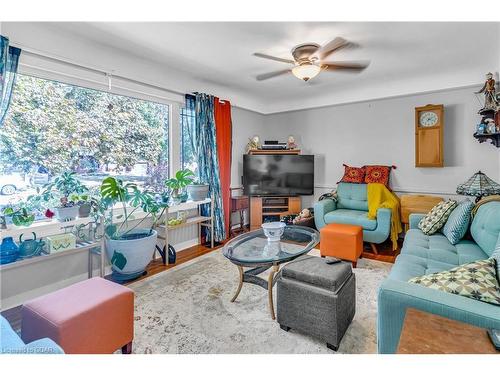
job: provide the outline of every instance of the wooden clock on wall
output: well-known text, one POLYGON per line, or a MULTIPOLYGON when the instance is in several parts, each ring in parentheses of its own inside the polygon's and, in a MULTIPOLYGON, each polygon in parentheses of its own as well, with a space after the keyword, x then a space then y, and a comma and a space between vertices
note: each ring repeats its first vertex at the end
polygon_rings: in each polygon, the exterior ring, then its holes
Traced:
POLYGON ((415 108, 415 167, 443 167, 444 157, 443 139, 444 131, 444 110, 443 105, 428 105, 415 108))

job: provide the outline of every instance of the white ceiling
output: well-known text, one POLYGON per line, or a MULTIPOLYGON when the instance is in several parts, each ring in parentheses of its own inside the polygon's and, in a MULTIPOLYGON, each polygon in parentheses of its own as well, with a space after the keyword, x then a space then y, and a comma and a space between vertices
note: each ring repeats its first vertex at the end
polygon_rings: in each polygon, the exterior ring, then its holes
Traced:
POLYGON ((487 71, 498 71, 500 64, 500 23, 259 23, 107 23, 52 23, 47 26, 69 36, 75 36, 93 43, 118 50, 166 70, 171 69, 176 72, 175 90, 201 90, 196 87, 182 87, 182 77, 189 78, 189 83, 198 82, 201 88, 217 87, 217 92, 237 105, 263 113, 270 113, 444 89, 479 84, 487 71), (312 42, 323 44, 338 36, 359 44, 358 48, 342 50, 331 55, 328 60, 333 61, 371 59, 371 65, 361 73, 323 72, 308 83, 302 82, 290 74, 259 82, 254 79, 256 75, 286 68, 285 64, 251 56, 256 51, 290 59, 290 49, 299 43, 312 42))

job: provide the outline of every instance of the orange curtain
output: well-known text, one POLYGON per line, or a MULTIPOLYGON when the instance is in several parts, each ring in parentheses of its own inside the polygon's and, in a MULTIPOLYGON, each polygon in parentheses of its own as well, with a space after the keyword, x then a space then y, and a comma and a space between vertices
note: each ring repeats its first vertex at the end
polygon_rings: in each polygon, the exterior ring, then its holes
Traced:
POLYGON ((231 193, 230 189, 231 179, 232 140, 232 131, 231 106, 229 101, 223 101, 218 98, 215 98, 214 112, 216 129, 216 140, 218 160, 219 162, 221 188, 226 232, 226 236, 229 237, 230 229, 231 205, 231 193))

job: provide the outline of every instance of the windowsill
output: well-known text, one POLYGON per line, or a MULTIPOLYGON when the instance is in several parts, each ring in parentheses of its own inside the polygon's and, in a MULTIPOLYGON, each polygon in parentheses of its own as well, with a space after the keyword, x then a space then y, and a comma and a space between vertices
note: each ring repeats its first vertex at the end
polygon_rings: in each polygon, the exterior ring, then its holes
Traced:
MULTIPOLYGON (((0 230, 1 238, 8 237, 18 238, 22 234, 26 233, 31 234, 31 232, 43 231, 43 233, 50 233, 63 231, 67 228, 70 228, 76 225, 86 224, 94 220, 90 217, 84 218, 77 218, 74 220, 65 222, 61 222, 55 219, 48 219, 36 221, 28 227, 19 227, 12 224, 7 225, 7 229, 0 230)), ((211 203, 211 198, 207 198, 202 201, 190 201, 173 206, 168 207, 168 213, 175 213, 181 211, 196 209, 203 204, 211 203)), ((123 209, 119 207, 115 207, 113 210, 113 215, 116 222, 121 221, 115 217, 123 213, 123 209)), ((142 211, 138 211, 133 215, 135 220, 141 220, 148 215, 142 211)), ((127 208, 133 209, 131 206, 127 208)))

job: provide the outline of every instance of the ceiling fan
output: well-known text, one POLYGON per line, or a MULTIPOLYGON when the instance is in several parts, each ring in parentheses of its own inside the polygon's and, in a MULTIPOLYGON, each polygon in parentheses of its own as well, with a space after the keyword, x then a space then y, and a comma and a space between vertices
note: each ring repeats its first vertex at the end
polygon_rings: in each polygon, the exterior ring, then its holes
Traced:
POLYGON ((340 37, 338 37, 322 46, 315 43, 305 43, 294 47, 291 51, 294 60, 277 57, 261 53, 254 53, 254 56, 290 64, 294 65, 294 67, 259 75, 255 78, 260 81, 286 74, 291 73, 298 78, 307 81, 316 76, 323 70, 332 71, 350 71, 359 72, 365 69, 369 65, 369 61, 347 61, 331 62, 323 60, 334 52, 346 47, 355 45, 354 44, 340 37))

